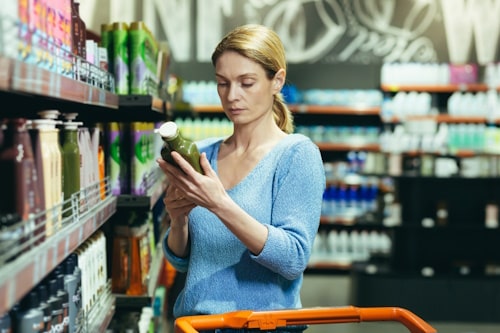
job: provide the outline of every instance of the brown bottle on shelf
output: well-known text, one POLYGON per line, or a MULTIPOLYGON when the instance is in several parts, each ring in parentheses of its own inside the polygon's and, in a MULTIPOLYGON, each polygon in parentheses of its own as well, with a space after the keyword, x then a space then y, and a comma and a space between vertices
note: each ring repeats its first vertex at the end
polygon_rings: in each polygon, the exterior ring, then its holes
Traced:
POLYGON ((26 119, 22 118, 15 118, 8 120, 5 132, 4 144, 0 153, 0 172, 3 176, 3 187, 0 196, 0 213, 17 213, 24 222, 24 236, 22 241, 24 249, 29 249, 33 244, 27 242, 33 242, 32 235, 36 229, 34 218, 41 210, 40 204, 38 199, 37 178, 35 163, 29 134, 26 128, 26 119))
POLYGON ((143 295, 146 291, 146 287, 143 280, 143 273, 141 261, 141 241, 143 234, 140 227, 131 227, 130 230, 129 244, 130 246, 130 269, 129 284, 126 293, 128 295, 136 296, 143 295))
POLYGON ((129 282, 129 259, 129 241, 126 235, 127 226, 115 226, 113 236, 112 259, 111 271, 112 293, 124 294, 126 292, 129 282))

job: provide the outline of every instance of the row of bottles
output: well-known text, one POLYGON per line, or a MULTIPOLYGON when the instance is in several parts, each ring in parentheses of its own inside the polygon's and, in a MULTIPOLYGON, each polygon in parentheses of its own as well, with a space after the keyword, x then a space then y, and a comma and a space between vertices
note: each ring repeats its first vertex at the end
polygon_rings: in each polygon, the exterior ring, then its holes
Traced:
POLYGON ((437 85, 460 84, 470 84, 479 82, 479 66, 475 64, 462 64, 440 63, 383 63, 381 69, 381 85, 437 85))
POLYGON ((160 151, 163 143, 160 136, 155 134, 155 128, 160 125, 153 123, 144 122, 122 123, 108 123, 105 129, 106 147, 107 170, 110 180, 111 191, 113 195, 129 194, 136 195, 147 195, 150 188, 154 185, 157 167, 156 160, 160 155, 160 151))
POLYGON ((10 329, 14 332, 22 333, 29 332, 75 332, 75 329, 70 330, 70 326, 74 328, 79 322, 80 318, 78 318, 80 307, 79 297, 78 293, 82 292, 78 285, 81 278, 79 269, 75 269, 75 265, 71 257, 62 265, 67 266, 64 271, 59 267, 55 270, 44 280, 31 291, 16 305, 11 310, 9 314, 10 326, 5 325, 4 329, 10 329))
POLYGON ((40 332, 48 333, 53 332, 88 332, 87 327, 92 308, 101 298, 101 294, 105 293, 107 281, 106 256, 106 239, 103 232, 98 231, 69 256, 27 294, 7 313, 0 318, 0 331, 17 333, 40 332))
POLYGON ((8 2, 5 6, 0 7, 0 20, 2 27, 0 34, 0 41, 3 46, 0 50, 1 55, 14 59, 18 59, 24 62, 38 67, 70 78, 88 83, 114 92, 113 78, 107 72, 107 49, 97 45, 87 37, 86 25, 80 16, 79 9, 79 3, 73 0, 45 1, 23 1, 17 0, 8 2))
POLYGON ((310 260, 310 264, 330 262, 328 263, 349 264, 353 262, 364 262, 368 261, 375 256, 389 256, 392 250, 392 240, 389 234, 385 231, 367 230, 339 230, 333 229, 326 232, 322 231, 318 232, 315 239, 310 260))
POLYGON ((103 298, 104 293, 109 293, 107 285, 106 246, 106 239, 103 232, 98 231, 69 256, 15 305, 9 312, 0 316, 0 332, 22 333, 41 332, 47 333, 58 332, 72 333, 79 332, 87 332, 93 310, 103 298))
POLYGON ((499 153, 500 129, 494 126, 488 126, 484 124, 467 123, 459 124, 450 124, 442 123, 438 125, 434 122, 416 121, 405 125, 398 125, 393 129, 387 128, 380 134, 380 149, 385 152, 415 152, 444 153, 449 152, 454 153, 458 150, 471 150, 476 152, 495 153, 499 153))
POLYGON ((313 142, 322 143, 328 142, 338 144, 358 145, 369 144, 379 144, 379 135, 380 129, 375 126, 345 126, 323 125, 310 126, 298 125, 296 128, 296 132, 310 137, 313 142))
POLYGON ((201 118, 197 117, 196 118, 186 117, 178 117, 175 121, 180 130, 183 137, 195 141, 201 140, 210 137, 225 137, 231 135, 233 132, 233 123, 226 118, 215 117, 211 118, 205 117, 201 118))
POLYGON ((322 210, 322 216, 326 218, 335 219, 335 218, 344 219, 352 219, 360 217, 368 213, 375 213, 378 209, 378 197, 379 189, 377 183, 368 183, 364 182, 360 184, 351 184, 339 183, 329 184, 325 190, 323 195, 322 210))
MULTIPOLYGON (((5 185, 0 202, 0 241, 4 242, 19 238, 16 245, 20 247, 18 254, 40 243, 57 232, 69 220, 98 200, 104 198, 104 172, 100 172, 104 165, 99 166, 99 156, 104 153, 100 147, 100 132, 98 128, 89 129, 74 121, 76 114, 72 113, 64 114, 64 121, 58 120, 59 112, 55 110, 46 110, 39 113, 40 119, 13 118, 5 120, 3 129, 0 133, 0 171, 5 177, 5 185), (99 193, 93 196, 93 191, 99 193)), ((5 258, 0 251, 2 262, 15 256, 5 258)))
MULTIPOLYGON (((393 116, 402 119, 409 116, 437 115, 439 111, 430 93, 413 91, 407 92, 403 91, 399 91, 392 97, 387 96, 384 100, 381 107, 381 117, 386 121, 393 121, 393 116)), ((452 94, 447 101, 447 114, 453 116, 460 116, 483 117, 490 119, 495 119, 499 117, 497 105, 500 105, 500 96, 496 90, 490 90, 486 92, 476 92, 478 93, 456 91, 452 94)))
POLYGON ((114 77, 116 93, 121 95, 132 94, 160 96, 163 93, 159 90, 165 87, 168 79, 167 74, 170 63, 170 55, 168 47, 165 43, 160 43, 155 39, 148 26, 142 20, 129 23, 123 22, 115 22, 101 25, 101 46, 107 50, 108 58, 110 63, 109 70, 114 77))

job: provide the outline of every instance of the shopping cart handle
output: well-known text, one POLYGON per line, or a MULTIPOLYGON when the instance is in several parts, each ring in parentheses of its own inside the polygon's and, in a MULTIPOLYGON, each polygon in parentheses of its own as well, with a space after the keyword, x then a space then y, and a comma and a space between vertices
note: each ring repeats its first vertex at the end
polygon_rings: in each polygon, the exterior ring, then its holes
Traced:
POLYGON ((292 325, 302 325, 325 324, 382 321, 395 321, 402 324, 412 333, 437 333, 435 329, 422 319, 410 311, 399 307, 364 307, 344 306, 342 307, 323 307, 266 311, 253 311, 245 310, 213 315, 200 315, 180 317, 175 322, 175 333, 195 333, 199 331, 229 328, 232 329, 240 329, 244 328, 266 330, 274 330, 279 327, 284 327, 292 325))

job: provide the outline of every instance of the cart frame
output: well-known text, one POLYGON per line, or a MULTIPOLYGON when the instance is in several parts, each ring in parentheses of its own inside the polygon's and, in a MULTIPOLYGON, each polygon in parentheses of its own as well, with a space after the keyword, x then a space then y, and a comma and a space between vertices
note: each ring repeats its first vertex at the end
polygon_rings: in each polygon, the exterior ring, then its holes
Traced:
POLYGON ((257 311, 244 310, 212 315, 198 315, 181 317, 175 320, 174 327, 175 333, 196 333, 199 331, 221 329, 248 329, 275 330, 279 328, 295 325, 305 325, 366 322, 383 321, 391 321, 398 322, 405 326, 412 333, 436 333, 437 331, 429 324, 409 310, 399 307, 366 307, 342 306, 340 307, 320 307, 283 310, 257 311))

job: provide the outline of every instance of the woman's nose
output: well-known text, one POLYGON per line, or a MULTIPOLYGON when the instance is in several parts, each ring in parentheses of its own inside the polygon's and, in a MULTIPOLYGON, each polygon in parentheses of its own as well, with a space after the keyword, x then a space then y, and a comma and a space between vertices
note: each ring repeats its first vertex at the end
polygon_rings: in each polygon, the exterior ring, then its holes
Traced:
POLYGON ((239 94, 238 87, 238 86, 234 84, 230 84, 232 85, 229 85, 227 97, 229 101, 235 100, 237 99, 239 94))

